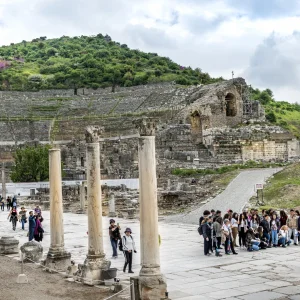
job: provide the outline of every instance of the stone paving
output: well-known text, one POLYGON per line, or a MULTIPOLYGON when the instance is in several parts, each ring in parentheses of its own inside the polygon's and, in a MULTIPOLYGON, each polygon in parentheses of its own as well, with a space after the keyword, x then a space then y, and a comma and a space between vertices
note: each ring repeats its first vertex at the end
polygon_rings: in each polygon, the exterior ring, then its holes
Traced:
MULTIPOLYGON (((204 258, 202 238, 197 234, 197 226, 191 225, 159 222, 159 229, 162 239, 160 250, 161 254, 161 268, 167 279, 169 295, 171 299, 186 300, 213 300, 220 299, 255 300, 288 299, 295 300, 300 299, 300 246, 292 246, 285 248, 273 248, 258 252, 249 252, 238 249, 239 255, 224 256, 219 258, 214 256, 204 258)), ((71 252, 72 258, 77 263, 82 263, 87 252, 87 216, 67 213, 64 215, 65 233, 65 245, 67 250, 71 252)), ((21 245, 27 240, 26 231, 22 231, 19 223, 15 233, 11 228, 11 223, 7 221, 7 212, 0 212, 0 235, 13 235, 20 240, 21 245)), ((132 228, 138 251, 140 249, 139 240, 139 222, 134 220, 116 219, 124 230, 126 226, 132 228)), ((124 284, 128 284, 129 274, 125 274, 121 271, 124 260, 120 252, 119 258, 112 260, 112 267, 118 267, 118 276, 124 284)), ((42 244, 44 248, 44 254, 46 254, 50 244, 49 227, 49 212, 43 212, 44 219, 45 238, 42 244)), ((104 231, 105 250, 108 258, 112 253, 109 241, 108 230, 104 231)), ((138 275, 140 257, 138 252, 134 257, 133 271, 138 275)), ((108 228, 109 218, 103 217, 104 228, 108 228)), ((30 274, 27 274, 30 279, 30 274)))
POLYGON ((241 212, 251 197, 255 195, 254 187, 256 183, 263 183, 271 176, 275 173, 279 172, 282 168, 270 168, 266 169, 258 169, 243 171, 229 184, 225 190, 207 203, 196 209, 186 214, 182 214, 171 216, 166 218, 166 221, 171 222, 176 222, 192 224, 198 224, 199 220, 199 216, 201 216, 206 209, 210 210, 213 208, 216 210, 221 210, 224 214, 228 209, 232 209, 235 212, 241 212))

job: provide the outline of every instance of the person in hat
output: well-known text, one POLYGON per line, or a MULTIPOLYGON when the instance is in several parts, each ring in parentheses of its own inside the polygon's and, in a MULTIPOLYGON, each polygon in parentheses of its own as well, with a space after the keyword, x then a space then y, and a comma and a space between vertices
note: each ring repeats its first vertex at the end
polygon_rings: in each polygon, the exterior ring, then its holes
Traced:
POLYGON ((109 233, 111 244, 113 251, 113 253, 112 258, 117 258, 118 256, 117 249, 118 243, 119 238, 120 240, 120 228, 119 224, 115 225, 115 221, 114 219, 110 219, 109 233))
POLYGON ((127 265, 129 266, 129 270, 128 273, 134 273, 132 270, 132 252, 137 253, 134 240, 131 234, 132 234, 132 232, 130 228, 126 228, 125 233, 124 231, 125 235, 122 238, 123 250, 125 258, 125 263, 123 268, 123 272, 126 272, 127 265))

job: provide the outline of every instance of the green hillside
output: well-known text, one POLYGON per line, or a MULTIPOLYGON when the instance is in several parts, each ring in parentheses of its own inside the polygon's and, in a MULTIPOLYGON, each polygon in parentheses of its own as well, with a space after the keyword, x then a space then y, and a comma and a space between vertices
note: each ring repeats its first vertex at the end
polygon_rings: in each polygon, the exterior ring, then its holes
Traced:
POLYGON ((179 84, 188 85, 201 83, 206 84, 221 80, 222 78, 214 79, 199 69, 194 69, 178 65, 168 58, 159 56, 155 53, 146 53, 139 50, 130 50, 127 45, 112 41, 108 35, 97 34, 97 36, 63 37, 49 40, 45 37, 36 38, 30 42, 24 41, 20 43, 0 47, 0 90, 26 90, 78 88, 82 87, 89 88, 101 88, 118 85, 123 86, 140 85, 149 83, 174 81, 179 84))
POLYGON ((292 104, 284 101, 274 101, 272 90, 268 89, 261 91, 257 89, 252 89, 251 92, 252 98, 255 100, 259 100, 264 107, 266 113, 266 117, 269 122, 280 126, 288 130, 294 134, 298 138, 300 138, 300 106, 297 102, 292 104))

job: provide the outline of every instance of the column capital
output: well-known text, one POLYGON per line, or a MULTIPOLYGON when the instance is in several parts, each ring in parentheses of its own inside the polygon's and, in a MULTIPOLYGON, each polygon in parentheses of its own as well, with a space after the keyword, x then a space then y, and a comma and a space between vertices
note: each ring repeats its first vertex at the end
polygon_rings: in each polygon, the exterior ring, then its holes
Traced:
POLYGON ((104 127, 96 126, 87 126, 86 128, 85 135, 86 143, 98 143, 100 139, 100 135, 104 132, 104 127))
POLYGON ((156 126, 158 122, 159 121, 155 118, 142 118, 140 119, 134 120, 133 122, 135 126, 139 131, 140 136, 155 136, 156 126))

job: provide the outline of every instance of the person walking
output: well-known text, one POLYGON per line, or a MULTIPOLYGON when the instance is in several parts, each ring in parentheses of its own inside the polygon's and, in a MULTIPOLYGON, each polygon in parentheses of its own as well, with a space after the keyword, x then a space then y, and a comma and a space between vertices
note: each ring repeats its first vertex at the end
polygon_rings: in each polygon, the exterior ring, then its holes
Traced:
POLYGON ((287 225, 289 228, 289 239, 292 239, 293 236, 294 244, 294 245, 298 245, 298 217, 293 209, 290 210, 290 215, 287 220, 287 225))
POLYGON ((29 241, 32 241, 34 237, 34 233, 36 225, 35 215, 34 217, 33 212, 34 211, 30 211, 29 214, 29 234, 28 232, 29 241))
POLYGON ((12 227, 14 231, 15 231, 17 223, 18 218, 18 214, 17 209, 16 207, 12 207, 8 216, 9 221, 12 222, 12 227))
POLYGON ((24 207, 21 207, 21 211, 19 212, 19 216, 22 227, 22 230, 25 230, 25 223, 27 222, 27 218, 26 213, 27 212, 24 207))
POLYGON ((129 270, 128 273, 134 273, 132 270, 132 262, 133 252, 136 253, 137 253, 134 240, 131 234, 132 234, 132 232, 130 228, 126 228, 125 233, 124 231, 125 234, 122 238, 122 242, 123 250, 125 258, 125 264, 124 262, 123 272, 126 272, 127 265, 129 266, 129 270))
POLYGON ((120 240, 120 228, 119 224, 115 225, 115 221, 114 219, 110 219, 109 233, 111 245, 113 250, 113 253, 112 258, 117 258, 118 256, 117 249, 118 243, 119 238, 120 240))

